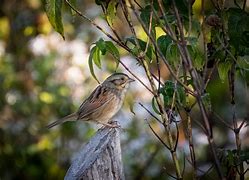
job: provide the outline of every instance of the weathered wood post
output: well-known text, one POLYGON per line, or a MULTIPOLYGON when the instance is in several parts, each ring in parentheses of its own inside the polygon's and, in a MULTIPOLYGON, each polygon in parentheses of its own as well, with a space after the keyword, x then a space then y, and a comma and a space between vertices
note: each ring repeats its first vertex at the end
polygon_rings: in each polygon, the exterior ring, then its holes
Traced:
POLYGON ((124 177, 121 154, 120 137, 120 128, 110 128, 106 127, 97 131, 95 135, 91 139, 80 151, 77 155, 75 159, 68 170, 64 180, 74 180, 78 179, 89 180, 123 180, 124 177))

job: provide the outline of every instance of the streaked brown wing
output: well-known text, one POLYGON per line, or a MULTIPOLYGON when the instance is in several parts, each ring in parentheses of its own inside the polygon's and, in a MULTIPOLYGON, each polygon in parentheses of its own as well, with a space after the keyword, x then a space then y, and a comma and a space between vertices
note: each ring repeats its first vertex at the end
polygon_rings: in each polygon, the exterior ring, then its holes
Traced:
POLYGON ((110 96, 110 92, 107 88, 100 85, 92 92, 92 93, 81 105, 78 111, 78 119, 84 119, 88 120, 87 117, 88 116, 93 113, 107 103, 111 101, 113 96, 110 96))

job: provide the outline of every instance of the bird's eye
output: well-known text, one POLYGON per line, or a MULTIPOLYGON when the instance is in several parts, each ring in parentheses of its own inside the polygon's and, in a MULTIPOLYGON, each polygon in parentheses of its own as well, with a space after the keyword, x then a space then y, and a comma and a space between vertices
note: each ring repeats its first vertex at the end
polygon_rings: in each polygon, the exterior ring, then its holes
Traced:
POLYGON ((121 79, 123 82, 125 80, 123 76, 121 79))

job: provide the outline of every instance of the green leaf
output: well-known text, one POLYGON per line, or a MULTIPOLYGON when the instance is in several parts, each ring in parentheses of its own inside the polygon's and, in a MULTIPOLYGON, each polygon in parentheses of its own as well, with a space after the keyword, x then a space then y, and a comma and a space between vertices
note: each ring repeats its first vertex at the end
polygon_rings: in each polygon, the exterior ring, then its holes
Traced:
POLYGON ((106 42, 106 48, 109 53, 111 53, 116 60, 116 65, 117 63, 116 68, 119 66, 120 55, 118 50, 114 44, 110 41, 106 41, 105 44, 106 42))
POLYGON ((45 9, 47 15, 50 22, 52 26, 55 30, 56 31, 62 35, 63 39, 65 39, 64 35, 64 31, 63 26, 61 12, 62 4, 62 0, 43 0, 43 2, 45 9))
POLYGON ((166 35, 164 35, 160 36, 157 40, 157 43, 159 47, 159 48, 166 58, 166 55, 167 49, 172 42, 172 38, 171 40, 170 36, 166 35))
POLYGON ((116 62, 118 68, 120 57, 120 55, 118 50, 114 44, 110 41, 104 41, 102 38, 95 42, 95 46, 91 49, 88 61, 89 67, 91 73, 94 78, 95 79, 99 82, 96 77, 94 71, 94 66, 93 68, 94 63, 98 68, 101 68, 101 54, 104 55, 105 55, 107 51, 108 53, 112 54, 116 61, 116 62))
POLYGON ((160 114, 161 114, 159 110, 158 111, 158 107, 156 103, 155 97, 153 97, 152 100, 152 107, 155 113, 160 114))
POLYGON ((94 72, 93 62, 94 60, 93 61, 94 56, 97 56, 95 55, 97 50, 99 52, 99 51, 97 46, 95 46, 91 49, 88 61, 90 72, 91 74, 98 83, 100 83, 97 78, 94 72))
POLYGON ((115 59, 119 60, 120 59, 120 55, 118 50, 114 44, 110 41, 106 41, 105 44, 106 42, 106 47, 107 51, 111 53, 114 57, 115 59))
POLYGON ((180 53, 178 48, 176 44, 171 43, 168 47, 166 53, 166 57, 170 64, 174 66, 176 68, 180 61, 180 53))
POLYGON ((100 50, 103 56, 104 55, 105 55, 107 50, 106 47, 106 43, 101 37, 96 43, 96 45, 100 50))
MULTIPOLYGON (((147 5, 145 8, 141 9, 141 12, 140 17, 145 24, 145 25, 149 27, 150 21, 150 15, 152 10, 151 9, 151 5, 147 5)), ((151 23, 152 27, 152 31, 156 25, 156 21, 153 17, 153 13, 152 15, 152 21, 151 23)))
POLYGON ((183 0, 179 1, 175 1, 176 6, 180 14, 185 17, 188 17, 188 12, 189 8, 188 7, 188 2, 189 4, 188 0, 183 0))
MULTIPOLYGON (((136 55, 136 51, 138 54, 139 52, 136 46, 135 38, 134 37, 130 37, 126 39, 126 41, 130 42, 134 45, 135 45, 134 51, 136 55)), ((140 46, 142 51, 145 51, 146 47, 146 42, 142 41, 144 40, 138 39, 137 38, 139 45, 140 46)), ((147 49, 146 56, 150 59, 148 60, 152 60, 152 48, 150 44, 147 49)))
POLYGON ((193 63, 194 67, 198 70, 202 70, 204 66, 205 63, 204 58, 200 50, 196 47, 189 45, 187 45, 187 48, 193 63))
POLYGON ((173 82, 171 81, 166 81, 163 87, 159 89, 161 90, 159 92, 163 95, 164 101, 165 106, 170 106, 172 104, 172 100, 174 92, 175 86, 173 82))
POLYGON ((186 20, 182 23, 185 23, 183 24, 187 32, 188 31, 190 30, 189 28, 189 24, 191 23, 191 32, 188 32, 192 34, 192 36, 200 37, 199 36, 201 30, 201 26, 199 20, 200 19, 193 18, 191 21, 191 22, 189 22, 188 18, 183 18, 186 20))
POLYGON ((177 86, 177 99, 176 99, 178 103, 179 104, 184 107, 187 105, 187 100, 184 88, 181 86, 177 86))
POLYGON ((97 45, 96 48, 95 48, 93 53, 93 57, 92 57, 95 64, 95 66, 96 64, 98 68, 101 69, 101 63, 100 54, 100 50, 97 45))
POLYGON ((222 82, 224 82, 228 75, 228 72, 231 68, 232 63, 229 61, 225 61, 227 62, 220 62, 218 65, 218 70, 219 76, 222 82))
POLYGON ((116 17, 116 14, 118 2, 115 0, 113 0, 109 2, 108 5, 106 15, 106 19, 109 25, 112 26, 113 26, 113 22, 116 17))
POLYGON ((244 55, 245 53, 246 48, 248 48, 249 42, 248 43, 249 38, 248 34, 249 28, 249 13, 246 12, 238 8, 231 8, 227 11, 228 13, 228 33, 230 40, 230 42, 238 52, 239 55, 244 55))
POLYGON ((239 158, 241 162, 245 161, 249 161, 249 150, 242 150, 240 153, 240 154, 239 158))
POLYGON ((162 88, 160 88, 160 94, 162 94, 164 99, 164 103, 166 107, 171 106, 172 102, 173 102, 173 96, 175 91, 176 95, 176 103, 181 106, 186 106, 186 95, 183 87, 175 84, 173 81, 167 80, 162 88))

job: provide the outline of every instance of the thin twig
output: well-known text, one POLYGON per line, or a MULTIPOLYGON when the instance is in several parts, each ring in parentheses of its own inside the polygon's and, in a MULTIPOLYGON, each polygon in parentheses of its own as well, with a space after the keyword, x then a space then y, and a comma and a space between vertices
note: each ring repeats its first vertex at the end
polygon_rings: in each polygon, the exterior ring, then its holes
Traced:
MULTIPOLYGON (((122 43, 123 42, 116 39, 110 34, 108 33, 102 28, 92 20, 88 18, 88 17, 83 14, 72 5, 69 1, 70 0, 65 0, 66 2, 73 11, 74 11, 81 17, 89 22, 103 33, 112 40, 129 52, 131 52, 129 48, 122 43)), ((148 86, 143 83, 143 81, 139 78, 131 71, 129 69, 120 59, 119 61, 126 70, 135 78, 149 91, 153 94, 153 92, 148 86)))
POLYGON ((196 70, 193 66, 189 53, 187 49, 183 31, 183 26, 178 10, 176 6, 175 1, 172 1, 173 7, 177 21, 177 26, 180 32, 181 44, 178 44, 178 48, 183 59, 186 64, 191 75, 193 80, 194 87, 197 93, 197 100, 203 119, 204 124, 208 134, 207 137, 214 159, 217 173, 221 179, 224 179, 223 173, 221 167, 219 160, 217 156, 215 145, 213 140, 212 129, 208 118, 207 111, 204 105, 201 96, 202 92, 203 94, 202 84, 201 80, 196 70))
POLYGON ((158 118, 148 109, 141 103, 139 102, 138 104, 143 108, 156 120, 158 121, 156 122, 160 122, 158 123, 162 124, 161 120, 158 118))
POLYGON ((177 122, 175 122, 176 128, 176 139, 175 144, 173 150, 176 151, 179 140, 179 128, 177 122))
POLYGON ((170 148, 160 137, 154 130, 151 126, 147 119, 144 120, 147 122, 147 123, 149 127, 153 133, 164 146, 169 150, 170 150, 170 148))
POLYGON ((222 122, 225 126, 233 131, 235 130, 226 122, 226 121, 221 118, 223 117, 221 117, 215 112, 213 112, 214 114, 220 122, 222 122))
POLYGON ((139 8, 142 9, 142 6, 135 0, 134 1, 139 8))
MULTIPOLYGON (((163 28, 164 32, 168 34, 174 42, 177 42, 177 38, 176 37, 174 32, 173 34, 173 31, 170 25, 169 24, 168 19, 167 21, 167 17, 164 10, 163 11, 163 6, 161 0, 157 0, 159 7, 160 12, 163 16, 164 21, 166 26, 162 26, 164 25, 160 26, 163 28)), ((154 15, 155 14, 159 22, 160 22, 160 18, 158 16, 156 11, 155 10, 153 6, 154 15)))
POLYGON ((206 89, 209 83, 209 81, 210 81, 216 67, 217 67, 218 61, 216 61, 214 66, 212 68, 208 75, 208 76, 205 83, 204 89, 206 89))
POLYGON ((196 161, 195 150, 193 140, 192 122, 190 116, 188 112, 187 115, 187 131, 189 143, 189 147, 191 159, 193 166, 193 175, 195 180, 197 176, 197 166, 196 161))
POLYGON ((247 0, 244 0, 242 9, 245 10, 247 0))
MULTIPOLYGON (((167 140, 169 144, 169 146, 168 146, 171 153, 172 159, 174 163, 176 171, 176 174, 179 179, 182 179, 182 175, 181 173, 179 161, 177 157, 177 155, 175 151, 172 151, 173 145, 173 140, 169 125, 170 123, 168 116, 163 106, 163 102, 160 96, 158 94, 155 98, 160 111, 163 122, 164 128, 165 126, 165 131, 167 135, 167 140)), ((154 93, 157 93, 157 89, 154 82, 150 72, 149 69, 149 67, 147 63, 143 57, 141 60, 141 64, 142 63, 148 79, 151 85, 151 87, 154 93)), ((133 4, 134 3, 130 1, 132 0, 129 0, 129 2, 134 13, 136 17, 142 25, 142 26, 146 32, 147 36, 150 37, 151 40, 154 45, 156 44, 154 39, 150 34, 149 30, 147 29, 145 25, 142 21, 135 8, 133 4)), ((161 54, 162 56, 162 53, 161 54)))
POLYGON ((150 39, 154 46, 157 47, 158 51, 158 53, 160 57, 163 61, 167 67, 174 79, 176 79, 179 83, 180 84, 191 94, 194 96, 196 96, 196 93, 192 91, 192 89, 183 83, 176 75, 166 59, 162 52, 159 48, 157 44, 155 39, 151 36, 149 36, 149 32, 144 23, 141 19, 137 12, 134 8, 134 6, 131 6, 131 9, 132 7, 134 13, 138 20, 141 24, 144 30, 148 37, 150 37, 150 39))
POLYGON ((121 63, 123 67, 136 79, 149 91, 154 95, 153 91, 139 78, 123 63, 120 59, 119 63, 120 61, 120 65, 121 63))
POLYGON ((177 179, 178 180, 178 178, 174 176, 167 172, 167 171, 166 167, 163 167, 163 168, 168 176, 169 176, 174 179, 177 179))

